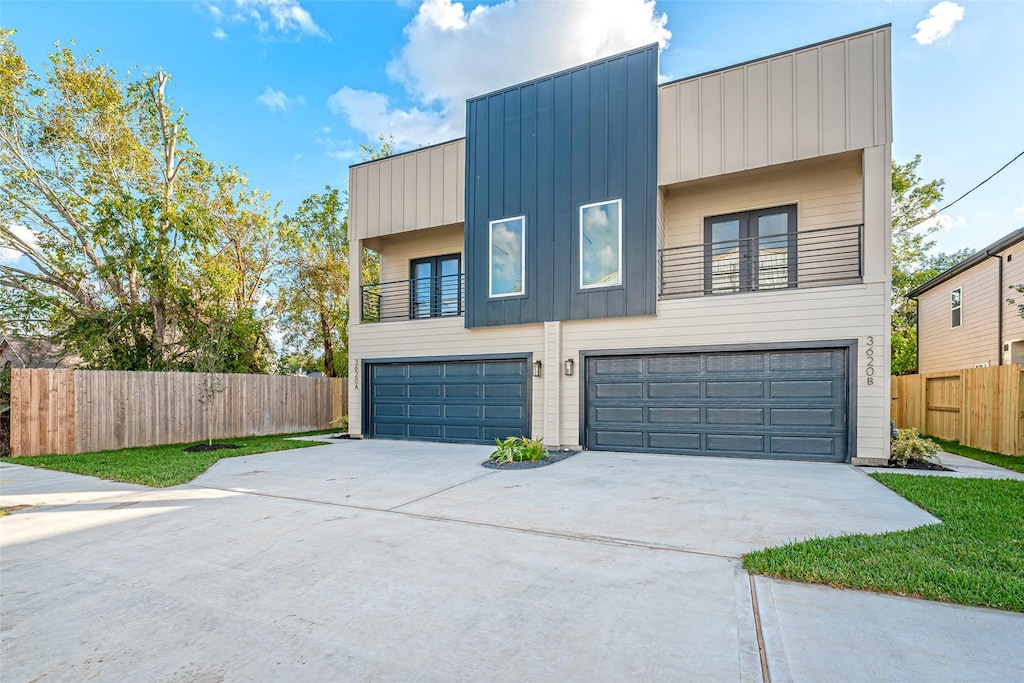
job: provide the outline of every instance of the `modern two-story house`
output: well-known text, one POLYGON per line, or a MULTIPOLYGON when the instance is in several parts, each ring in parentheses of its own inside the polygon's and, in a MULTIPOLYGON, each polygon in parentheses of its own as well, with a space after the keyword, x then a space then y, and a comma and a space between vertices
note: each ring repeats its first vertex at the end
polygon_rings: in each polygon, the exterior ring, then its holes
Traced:
POLYGON ((1024 227, 1012 232, 910 292, 909 296, 918 301, 918 369, 922 374, 977 367, 1010 364, 1024 364, 1024 321, 1017 306, 1024 303, 1024 297, 1011 288, 1024 284, 1024 227))
POLYGON ((890 29, 886 26, 659 85, 657 46, 648 46, 469 99, 465 138, 353 166, 350 171, 351 290, 361 295, 350 325, 350 431, 354 437, 484 443, 510 435, 542 436, 546 445, 617 451, 872 463, 888 456, 891 130, 890 29), (361 282, 358 261, 364 248, 381 255, 381 282, 361 282))

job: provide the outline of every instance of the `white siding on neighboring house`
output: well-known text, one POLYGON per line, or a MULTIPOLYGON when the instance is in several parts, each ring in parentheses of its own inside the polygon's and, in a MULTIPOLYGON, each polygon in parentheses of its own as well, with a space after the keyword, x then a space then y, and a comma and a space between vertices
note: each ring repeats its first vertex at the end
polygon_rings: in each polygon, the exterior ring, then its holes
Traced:
MULTIPOLYGON (((918 329, 919 373, 928 373, 974 367, 979 364, 998 365, 1001 353, 1004 364, 1012 361, 1011 350, 1003 350, 1002 345, 1024 340, 1024 319, 1019 314, 1017 307, 1006 302, 1015 295, 1009 287, 1016 284, 1024 284, 1024 245, 1019 244, 1000 253, 1004 260, 1004 292, 998 290, 998 259, 992 257, 949 280, 921 294, 918 299, 919 325, 918 329), (961 325, 953 329, 951 299, 952 291, 961 288, 961 325), (1002 341, 998 335, 999 307, 1003 308, 1004 324, 1002 341), (1005 258, 1012 255, 1012 259, 1006 263, 1005 258)), ((1018 299, 1024 304, 1024 296, 1017 295, 1018 299)))

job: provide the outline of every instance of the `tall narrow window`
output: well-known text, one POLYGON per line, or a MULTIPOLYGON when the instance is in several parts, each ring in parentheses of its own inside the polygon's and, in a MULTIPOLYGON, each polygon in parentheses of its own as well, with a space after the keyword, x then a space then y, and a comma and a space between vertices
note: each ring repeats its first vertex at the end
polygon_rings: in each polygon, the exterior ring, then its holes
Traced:
POLYGON ((962 322, 962 288, 957 288, 952 291, 951 296, 951 306, 952 310, 951 323, 951 327, 955 328, 961 326, 962 322))
POLYGON ((580 248, 581 288, 605 287, 622 284, 622 232, 621 199, 580 206, 580 248))
POLYGON ((489 296, 493 298, 520 295, 525 294, 525 217, 520 217, 491 221, 489 225, 489 296))

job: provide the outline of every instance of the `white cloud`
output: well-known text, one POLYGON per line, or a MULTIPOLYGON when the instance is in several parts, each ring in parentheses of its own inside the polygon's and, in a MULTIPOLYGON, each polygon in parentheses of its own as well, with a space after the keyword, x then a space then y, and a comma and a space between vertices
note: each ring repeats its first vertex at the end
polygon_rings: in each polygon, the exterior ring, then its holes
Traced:
POLYGON ((340 140, 332 136, 330 127, 325 126, 320 128, 315 132, 313 142, 323 148, 326 156, 347 165, 354 163, 361 159, 361 151, 356 143, 350 139, 340 140))
POLYGON ((967 221, 965 216, 959 215, 939 214, 921 223, 920 228, 927 229, 936 229, 940 231, 946 231, 966 225, 967 221))
POLYGON ((225 40, 229 35, 219 27, 212 32, 213 37, 219 40, 225 40))
POLYGON ((1024 206, 1019 206, 1021 207, 1015 207, 1013 210, 1014 213, 1024 213, 1024 206))
POLYGON ((548 2, 524 0, 507 0, 495 5, 481 5, 467 12, 462 3, 445 0, 423 0, 415 18, 404 29, 405 43, 387 67, 388 76, 402 84, 413 105, 407 108, 396 107, 383 94, 342 87, 327 101, 333 112, 347 115, 353 127, 374 139, 381 133, 392 133, 400 147, 437 142, 464 134, 465 99, 516 83, 650 43, 666 46, 671 34, 666 28, 667 16, 656 11, 655 0, 579 0, 572 2, 548 2))
POLYGON ((324 37, 325 33, 315 22, 309 12, 301 6, 297 0, 235 0, 235 5, 256 22, 261 32, 265 32, 271 23, 279 30, 286 31, 297 30, 305 34, 324 37))
POLYGON ((36 233, 28 227, 20 224, 9 224, 9 229, 14 239, 0 232, 0 263, 14 264, 21 258, 24 253, 15 240, 20 240, 26 244, 29 248, 35 248, 38 244, 38 239, 36 233))
POLYGON ((233 5, 235 10, 229 15, 217 4, 210 1, 207 5, 212 17, 219 23, 227 19, 239 22, 252 20, 261 34, 266 35, 275 30, 286 33, 293 32, 326 38, 328 37, 321 27, 316 23, 309 11, 302 7, 299 0, 232 0, 229 4, 233 5))
POLYGON ((464 131, 464 116, 447 116, 442 112, 419 109, 415 107, 405 110, 392 107, 387 96, 379 93, 352 89, 344 86, 327 100, 328 108, 335 114, 345 114, 353 128, 365 133, 368 137, 375 138, 379 133, 386 132, 394 135, 396 146, 407 147, 459 137, 464 131))
POLYGON ((963 19, 965 9, 956 3, 948 0, 943 0, 930 9, 927 17, 917 24, 918 31, 911 37, 921 45, 929 45, 951 33, 956 23, 963 19))
POLYGON ((284 92, 276 90, 268 85, 262 95, 256 98, 257 101, 265 105, 272 111, 286 111, 295 106, 301 106, 305 104, 305 100, 301 95, 294 97, 287 96, 284 92))

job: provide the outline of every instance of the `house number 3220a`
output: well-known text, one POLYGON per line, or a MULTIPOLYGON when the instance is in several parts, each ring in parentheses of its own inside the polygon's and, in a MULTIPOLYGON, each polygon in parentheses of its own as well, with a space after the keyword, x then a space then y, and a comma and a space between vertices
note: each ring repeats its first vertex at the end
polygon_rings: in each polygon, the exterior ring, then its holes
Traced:
POLYGON ((865 366, 866 381, 869 386, 874 384, 875 367, 874 364, 875 359, 874 342, 873 336, 867 336, 867 344, 865 352, 866 358, 866 368, 865 366))

